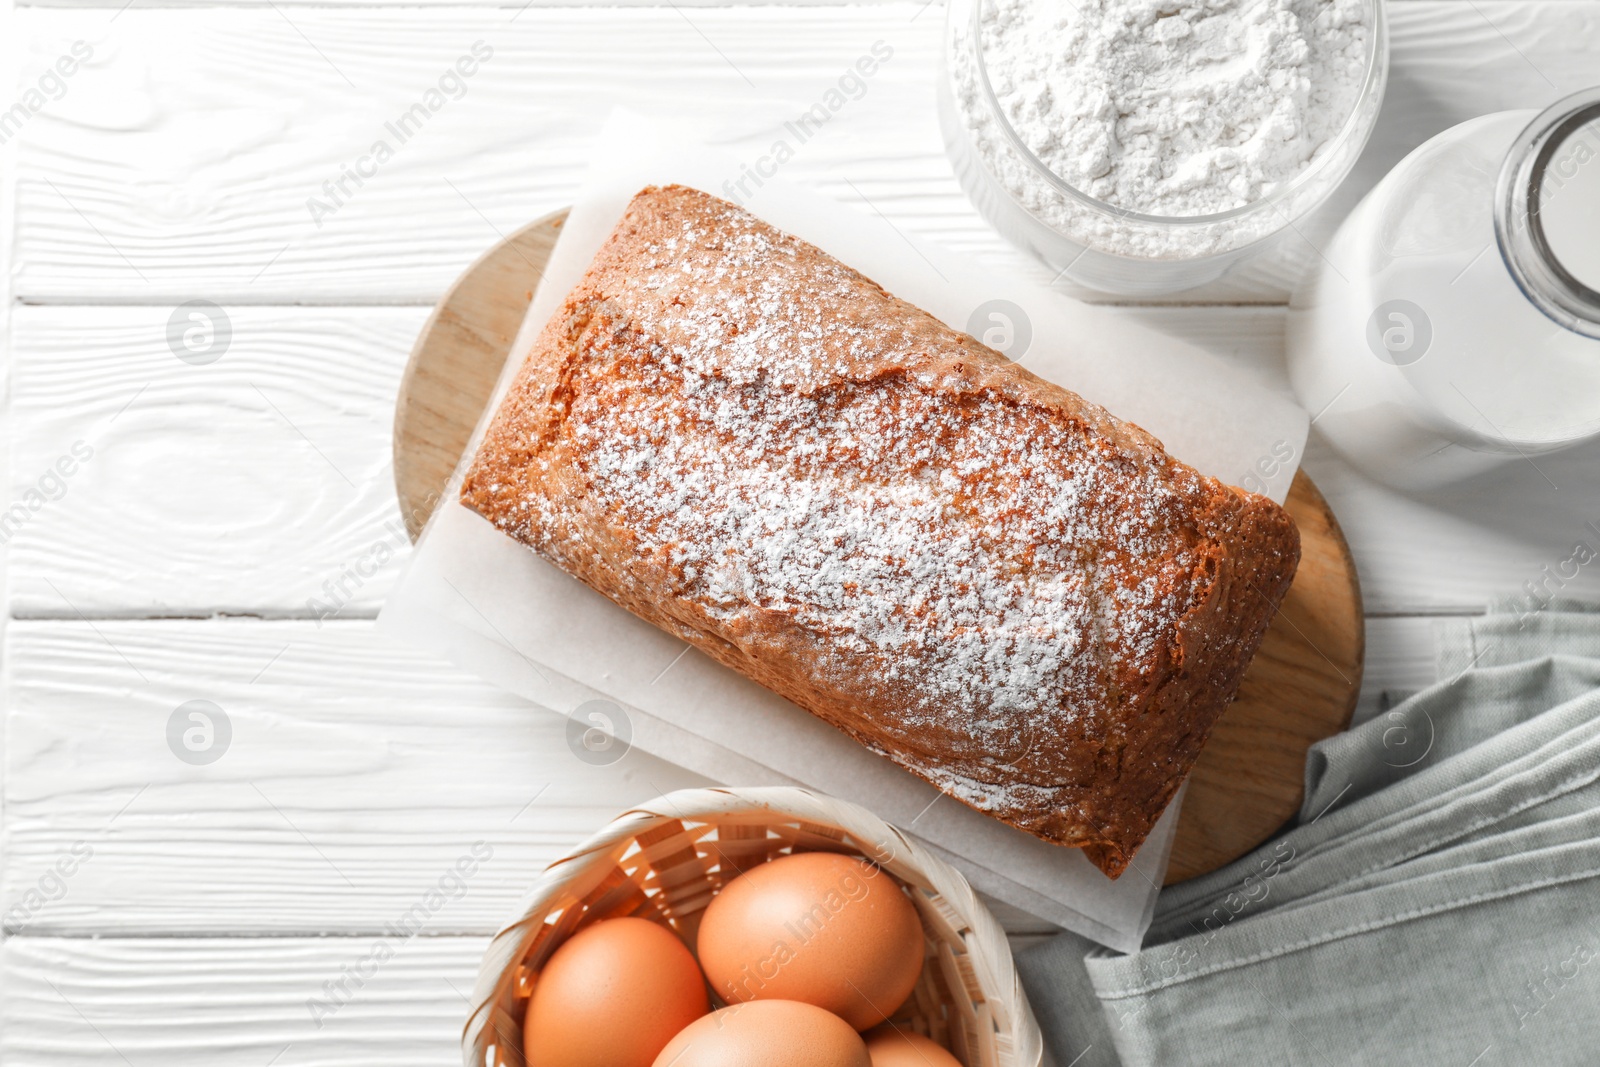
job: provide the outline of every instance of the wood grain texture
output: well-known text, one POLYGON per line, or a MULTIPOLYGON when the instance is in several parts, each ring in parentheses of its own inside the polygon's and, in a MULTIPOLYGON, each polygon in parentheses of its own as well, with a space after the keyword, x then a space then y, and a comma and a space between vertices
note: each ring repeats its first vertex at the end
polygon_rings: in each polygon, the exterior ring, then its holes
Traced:
POLYGON ((1368 617, 1366 621, 1366 666, 1361 695, 1353 721, 1358 724, 1368 721, 1385 709, 1385 701, 1395 702, 1438 681, 1436 628, 1439 618, 1424 616, 1368 617))
POLYGON ((495 245, 470 267, 445 294, 420 331, 404 373, 395 404, 393 452, 396 492, 408 533, 415 541, 437 502, 491 396, 567 215, 564 209, 532 223, 495 245), (489 358, 449 358, 450 354, 470 353, 489 358))
MULTIPOLYGON (((70 92, 28 124, 24 171, 54 180, 25 182, 22 242, 59 224, 77 227, 54 264, 21 252, 18 292, 29 300, 120 299, 157 302, 231 290, 229 299, 433 304, 451 278, 496 237, 573 199, 593 130, 612 106, 622 103, 668 120, 705 122, 715 138, 766 151, 782 122, 810 106, 878 39, 896 50, 860 100, 843 110, 787 169, 792 177, 814 179, 867 150, 877 178, 855 169, 847 173, 872 200, 922 198, 937 184, 945 208, 961 203, 936 137, 930 79, 938 11, 914 22, 919 4, 883 6, 682 11, 648 7, 617 16, 585 9, 474 10, 408 10, 402 20, 387 12, 304 10, 287 20, 275 10, 127 11, 111 26, 102 14, 33 10, 23 16, 34 38, 31 63, 42 67, 80 35, 102 56, 76 79, 70 92), (495 54, 418 134, 403 144, 387 129, 480 39, 495 54), (318 225, 306 204, 385 137, 395 156, 318 225), (106 122, 108 107, 122 133, 84 153, 66 130, 91 116, 106 122), (197 114, 182 87, 191 82, 208 84, 212 106, 197 114), (143 188, 130 199, 117 187, 122 169, 143 188), (196 274, 194 259, 215 254, 227 264, 196 274), (160 74, 178 64, 188 72, 175 83, 160 74)), ((849 191, 836 173, 832 191, 849 191)))
MULTIPOLYGON (((24 622, 12 624, 5 648, 11 724, 6 763, 7 859, 0 899, 9 926, 31 935, 167 932, 226 934, 375 932, 407 911, 477 839, 496 850, 466 896, 437 915, 433 931, 493 933, 540 867, 634 801, 702 781, 634 751, 610 769, 583 765, 566 747, 564 718, 515 700, 449 666, 390 645, 363 623, 164 620, 96 623, 24 622), (233 741, 222 759, 201 768, 180 762, 166 747, 166 723, 177 705, 196 698, 214 701, 233 722, 233 741), (80 840, 93 850, 54 899, 32 908, 28 897, 80 840)), ((1433 680, 1431 621, 1413 618, 1370 620, 1366 694, 1419 688, 1433 680)), ((1012 931, 1027 932, 1030 921, 1013 912, 1000 913, 1012 931)))
POLYGON ((438 930, 489 932, 509 913, 536 873, 627 805, 704 780, 633 751, 610 768, 587 765, 568 748, 565 716, 533 707, 449 666, 378 638, 367 623, 166 620, 157 622, 15 623, 6 637, 9 714, 5 796, 8 861, 0 888, 8 925, 31 931, 171 931, 229 933, 373 931, 401 915, 480 839, 494 850, 466 897, 435 917, 438 930), (194 766, 169 748, 168 724, 177 707, 196 699, 212 701, 231 724, 231 738, 213 763, 194 766), (61 897, 30 910, 27 895, 80 840, 94 852, 67 881, 61 897))
POLYGON ((7 984, 6 1025, 0 1040, 0 1056, 15 1067, 87 1067, 206 1064, 210 1067, 322 1067, 333 1064, 433 1066, 460 1062, 459 1037, 486 937, 420 936, 393 943, 394 953, 330 1012, 311 1002, 332 1003, 324 983, 341 981, 377 951, 376 939, 362 937, 245 939, 123 938, 108 940, 10 938, 1 953, 7 984))
MULTIPOLYGON (((163 620, 137 621, 13 623, 4 649, 10 710, 5 792, 7 861, 0 887, 0 911, 10 932, 32 935, 172 932, 225 935, 379 931, 402 916, 480 841, 493 849, 463 896, 432 916, 429 932, 495 932, 540 871, 631 804, 706 781, 634 750, 603 768, 578 759, 568 744, 566 715, 532 706, 444 663, 390 644, 365 623, 163 620), (231 740, 214 763, 192 766, 170 751, 167 728, 175 708, 195 698, 214 702, 231 723, 231 740), (75 869, 64 879, 50 877, 64 860, 75 869), (92 854, 74 864, 74 845, 92 854)), ((1023 934, 1049 928, 1015 909, 995 908, 1009 929, 1023 934)))
MULTIPOLYGON (((654 0, 531 0, 418 0, 416 7, 503 8, 513 12, 524 7, 554 8, 577 7, 630 9, 640 7, 658 6, 654 0)), ((197 8, 270 6, 268 0, 131 0, 130 8, 197 8)), ((786 6, 836 6, 839 0, 684 0, 675 6, 692 9, 704 8, 761 6, 780 3, 786 6)), ((112 0, 22 0, 19 6, 30 7, 116 10, 123 5, 112 0)), ((271 0, 281 7, 322 6, 393 7, 393 0, 271 0)), ((943 4, 928 0, 931 12, 943 17, 943 4)), ((855 3, 879 3, 893 0, 854 0, 855 3)), ((1390 0, 1391 4, 1413 3, 1418 0, 1390 0)))
MULTIPOLYGON (((654 0, 418 0, 407 7, 498 10, 511 14, 523 9, 583 8, 620 11, 619 18, 626 18, 628 11, 642 7, 661 6, 654 0)), ((278 7, 335 7, 398 8, 394 0, 285 0, 132 0, 126 6, 135 9, 186 9, 278 7)), ((791 6, 841 6, 840 0, 682 0, 674 6, 691 10, 732 7, 791 6)), ((59 8, 115 12, 124 5, 113 0, 16 0, 18 8, 59 8)), ((928 0, 929 7, 942 18, 941 0, 928 0)), ((850 0, 852 4, 897 2, 893 0, 850 0)), ((1394 2, 1412 2, 1408 0, 1390 0, 1394 2)))
POLYGON ((11 404, 13 492, 40 489, 41 506, 20 512, 3 529, 11 564, 11 609, 22 616, 209 615, 214 613, 315 614, 314 602, 342 612, 374 614, 395 571, 394 555, 407 544, 394 502, 387 441, 400 367, 425 314, 415 309, 354 312, 299 308, 232 308, 232 342, 218 361, 201 367, 181 361, 168 346, 168 308, 76 308, 48 315, 25 307, 14 313, 11 404), (90 455, 64 478, 55 466, 62 457, 80 458, 90 455))
MULTIPOLYGON (((36 484, 76 440, 90 443, 96 455, 68 480, 65 496, 38 510, 10 539, 10 611, 18 616, 54 618, 234 614, 312 617, 307 601, 332 604, 323 583, 343 582, 338 618, 372 617, 406 551, 390 463, 393 398, 427 312, 411 308, 227 308, 236 330, 230 352, 211 366, 192 367, 171 356, 163 331, 170 308, 73 308, 13 308, 11 439, 15 491, 36 484)), ((1540 458, 1538 471, 1523 462, 1456 488, 1417 497, 1387 489, 1351 470, 1314 435, 1303 463, 1339 518, 1358 565, 1367 611, 1379 614, 1476 612, 1567 559, 1576 540, 1600 541, 1587 524, 1600 519, 1600 447, 1540 458)), ((1282 311, 1276 308, 1185 307, 1124 309, 1145 324, 1183 337, 1282 385, 1282 311)), ((1600 600, 1600 569, 1585 567, 1564 591, 1600 600)))
MULTIPOLYGON (((13 490, 19 496, 45 479, 48 503, 0 530, 11 565, 8 607, 18 617, 63 618, 238 614, 311 618, 331 604, 341 619, 374 616, 409 545, 398 523, 390 463, 394 401, 403 367, 428 313, 412 308, 335 309, 232 306, 224 310, 233 323, 231 346, 215 364, 195 367, 175 358, 166 341, 167 307, 19 307, 12 310, 10 437, 14 439, 13 490), (50 471, 81 440, 94 454, 59 486, 50 471)), ((1269 374, 1276 366, 1282 331, 1273 311, 1180 309, 1130 313, 1269 374)))
MULTIPOLYGON (((590 132, 614 103, 668 119, 695 118, 719 142, 749 159, 767 151, 787 120, 813 104, 876 39, 894 47, 894 58, 784 167, 783 176, 885 216, 907 232, 1049 278, 1002 243, 965 201, 944 156, 931 101, 941 12, 913 2, 822 8, 636 9, 616 18, 603 10, 530 8, 515 19, 506 9, 407 9, 403 19, 383 10, 129 10, 112 22, 101 12, 28 9, 19 16, 27 43, 24 70, 40 70, 80 37, 94 46, 96 58, 21 133, 17 294, 30 302, 175 302, 200 296, 228 302, 432 303, 481 248, 574 197, 590 132), (351 165, 479 39, 495 51, 466 87, 318 226, 306 203, 351 165), (208 108, 191 107, 193 84, 206 85, 208 108)), ((1457 121, 1502 108, 1539 106, 1592 82, 1600 27, 1598 0, 1419 0, 1391 5, 1393 70, 1387 103, 1368 151, 1322 217, 1302 224, 1297 263, 1270 263, 1180 300, 1276 302, 1339 216, 1407 150, 1457 121)))
MULTIPOLYGON (((491 934, 510 913, 538 869, 632 803, 701 780, 633 751, 609 769, 584 765, 567 748, 563 716, 529 706, 446 664, 390 644, 364 622, 329 624, 243 620, 13 622, 3 650, 9 719, 5 772, 5 852, 0 911, 11 932, 27 935, 374 933, 406 912, 476 840, 496 849, 464 897, 436 914, 431 931, 491 934), (229 715, 234 735, 225 755, 206 767, 183 763, 167 748, 166 727, 174 708, 191 699, 210 699, 229 715), (58 888, 48 876, 80 841, 94 852, 58 888)), ((1434 680, 1432 621, 1424 618, 1369 619, 1362 707, 1377 710, 1379 693, 1420 689, 1434 680)), ((1039 930, 1039 923, 1010 909, 994 909, 1014 934, 1039 930)))

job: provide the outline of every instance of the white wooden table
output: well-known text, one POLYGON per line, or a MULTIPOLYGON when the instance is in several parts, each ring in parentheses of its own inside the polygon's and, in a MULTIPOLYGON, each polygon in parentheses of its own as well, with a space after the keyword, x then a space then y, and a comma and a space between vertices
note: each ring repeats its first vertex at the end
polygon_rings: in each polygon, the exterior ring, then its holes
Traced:
MULTIPOLYGON (((590 768, 568 752, 559 715, 523 706, 456 670, 376 638, 370 623, 405 553, 388 466, 395 385, 411 340, 443 286, 497 236, 570 200, 591 126, 614 104, 714 122, 733 146, 757 154, 876 40, 891 44, 894 57, 785 170, 844 201, 862 195, 905 230, 999 261, 1019 261, 973 213, 948 171, 932 107, 941 6, 902 1, 845 6, 382 6, 69 0, 0 11, 0 40, 16 51, 0 104, 25 108, 4 135, 8 410, 4 422, 14 500, 41 493, 6 543, 3 1030, 0 1055, 7 1064, 401 1065, 451 1063, 480 951, 538 869, 621 806, 693 779, 635 752, 612 768, 590 768), (413 137, 315 221, 309 206, 480 40, 493 54, 413 137), (165 335, 176 306, 200 298, 224 306, 233 334, 223 358, 203 367, 175 359, 165 335), (195 766, 168 749, 168 719, 188 700, 223 708, 233 735, 221 759, 195 766), (479 841, 494 855, 466 885, 432 897, 449 867, 479 841), (341 582, 349 603, 323 622, 307 604, 341 582), (67 78, 39 80, 76 44, 93 54, 67 78), (415 938, 391 930, 421 903, 428 921, 415 938), (376 971, 364 964, 384 937, 395 953, 376 971)), ((1304 461, 1339 515, 1359 563, 1369 617, 1366 712, 1382 692, 1432 681, 1432 617, 1481 611, 1598 536, 1600 472, 1594 450, 1511 468, 1470 488, 1410 500, 1353 474, 1314 440, 1304 461)), ((1375 141, 1329 214, 1341 213, 1404 152, 1452 123, 1490 110, 1541 105, 1600 79, 1600 0, 1394 0, 1393 76, 1375 141)), ((1170 306, 1126 309, 1281 379, 1282 271, 1261 270, 1170 306)), ((1600 570, 1588 567, 1564 591, 1594 598, 1600 570)))

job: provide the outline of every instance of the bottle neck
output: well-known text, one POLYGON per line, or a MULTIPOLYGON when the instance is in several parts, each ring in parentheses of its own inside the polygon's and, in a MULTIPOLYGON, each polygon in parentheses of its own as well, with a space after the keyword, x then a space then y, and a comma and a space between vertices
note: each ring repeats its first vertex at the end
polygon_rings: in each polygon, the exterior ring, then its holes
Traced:
POLYGON ((1569 96, 1542 112, 1522 131, 1507 154, 1498 179, 1495 207, 1495 230, 1501 254, 1513 278, 1530 301, 1558 325, 1588 337, 1600 339, 1600 278, 1590 251, 1600 240, 1600 169, 1600 87, 1569 96))

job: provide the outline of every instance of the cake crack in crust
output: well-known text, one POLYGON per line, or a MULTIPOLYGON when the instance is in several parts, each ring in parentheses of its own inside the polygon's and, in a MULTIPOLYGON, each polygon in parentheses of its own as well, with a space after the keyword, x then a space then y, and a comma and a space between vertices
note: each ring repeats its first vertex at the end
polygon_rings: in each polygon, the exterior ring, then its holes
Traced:
POLYGON ((1235 689, 1298 564, 1298 531, 1273 502, 1223 485, 1170 458, 1152 436, 1003 359, 813 247, 712 196, 677 186, 643 190, 535 345, 494 418, 462 486, 462 501, 504 531, 628 609, 771 689, 963 802, 1051 842, 1080 848, 1115 878, 1154 825, 1235 689))

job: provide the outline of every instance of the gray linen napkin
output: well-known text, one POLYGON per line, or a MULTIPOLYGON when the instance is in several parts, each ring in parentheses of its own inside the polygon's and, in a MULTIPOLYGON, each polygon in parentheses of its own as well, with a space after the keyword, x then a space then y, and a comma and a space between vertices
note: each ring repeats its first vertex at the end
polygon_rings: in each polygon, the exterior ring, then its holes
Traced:
POLYGON ((1600 615, 1550 612, 1452 620, 1438 628, 1441 683, 1314 749, 1308 758, 1306 800, 1294 828, 1226 868, 1163 891, 1142 952, 1124 957, 1067 934, 1018 956, 1022 977, 1058 1065, 1391 1064, 1487 1067, 1492 1064, 1600 1064, 1600 615))

